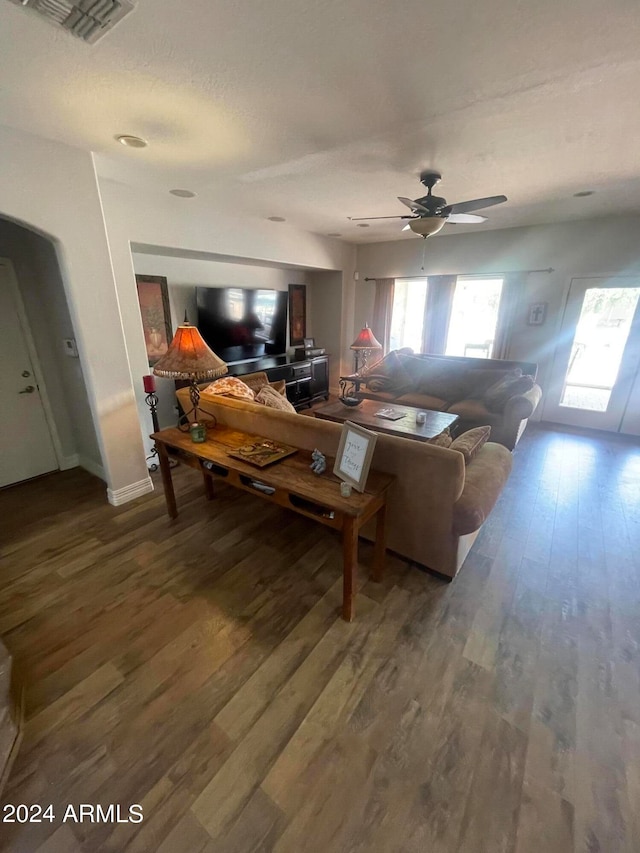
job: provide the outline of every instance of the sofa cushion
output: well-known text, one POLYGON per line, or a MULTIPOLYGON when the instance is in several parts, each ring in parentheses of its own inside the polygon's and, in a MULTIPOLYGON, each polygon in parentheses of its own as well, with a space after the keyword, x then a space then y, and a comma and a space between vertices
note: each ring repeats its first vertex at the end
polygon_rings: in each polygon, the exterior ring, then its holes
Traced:
POLYGON ((286 397, 282 395, 274 388, 269 385, 264 385, 255 396, 255 402, 283 411, 287 411, 297 413, 294 407, 286 397))
POLYGON ((523 375, 515 377, 509 375, 489 388, 482 397, 482 400, 488 409, 495 412, 503 412, 508 400, 512 397, 525 393, 533 388, 534 382, 532 376, 523 375))
POLYGON ((459 365, 437 359, 437 358, 416 358, 412 359, 420 365, 420 370, 416 375, 416 391, 451 402, 459 399, 464 396, 468 384, 466 378, 468 370, 461 370, 459 365))
POLYGON ((478 425, 482 425, 486 424, 491 425, 502 423, 503 417, 501 414, 489 411, 481 400, 471 399, 465 399, 449 405, 446 411, 450 414, 457 414, 463 423, 472 422, 478 425))
POLYGON ((491 432, 491 427, 487 425, 471 429, 464 433, 453 441, 449 449, 456 450, 462 453, 465 459, 465 463, 469 464, 480 449, 487 441, 491 432))
POLYGON ((482 368, 476 369, 469 369, 466 374, 465 380, 467 386, 463 397, 475 399, 481 399, 487 390, 495 384, 508 377, 519 377, 523 374, 521 368, 516 368, 509 370, 482 368))
POLYGON ((253 390, 237 377, 228 376, 214 381, 201 391, 201 394, 213 396, 226 396, 244 400, 253 401, 255 396, 253 390))
POLYGON ((448 405, 447 401, 438 397, 430 396, 426 394, 414 392, 409 392, 395 398, 395 402, 405 405, 427 410, 438 411, 443 411, 448 405))
POLYGON ((398 351, 397 354, 398 361, 404 372, 408 377, 413 387, 418 387, 424 373, 424 359, 408 353, 398 351))

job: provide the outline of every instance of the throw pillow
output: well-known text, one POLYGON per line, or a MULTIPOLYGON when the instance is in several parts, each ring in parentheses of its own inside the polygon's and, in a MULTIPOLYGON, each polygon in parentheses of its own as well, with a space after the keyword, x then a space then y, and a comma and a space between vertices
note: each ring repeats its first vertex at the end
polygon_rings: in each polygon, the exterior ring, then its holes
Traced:
POLYGON ((231 376, 232 377, 226 377, 216 380, 201 391, 201 394, 210 395, 226 396, 254 402, 254 392, 243 382, 239 378, 231 376))
POLYGON ((242 382, 248 386, 252 390, 255 396, 265 385, 269 384, 267 376, 265 372, 256 372, 256 373, 244 375, 242 378, 242 382))
POLYGON ((272 388, 282 396, 286 396, 286 382, 283 378, 283 380, 278 380, 269 384, 271 388, 272 388))
POLYGON ((282 395, 276 390, 268 385, 264 385, 255 397, 256 402, 275 409, 296 413, 294 406, 290 403, 286 397, 282 395))
POLYGON ((489 411, 498 412, 503 412, 506 405, 509 399, 514 396, 525 393, 533 388, 534 381, 531 376, 525 375, 517 377, 507 377, 489 388, 482 397, 484 404, 489 411))
POLYGON ((465 464, 469 464, 479 450, 487 441, 490 435, 491 427, 487 425, 471 429, 464 433, 454 440, 450 446, 450 450, 456 450, 462 453, 465 460, 465 464))
POLYGON ((465 398, 476 399, 481 399, 486 391, 493 385, 507 377, 518 377, 522 375, 522 371, 519 367, 511 370, 483 368, 474 368, 466 371, 465 376, 465 381, 467 386, 465 398))
POLYGON ((365 378, 367 387, 374 391, 387 391, 399 394, 411 386, 411 381, 404 369, 401 360, 396 351, 392 351, 380 361, 370 367, 360 375, 365 378), (372 380, 375 387, 370 386, 372 380))
POLYGON ((429 439, 426 443, 446 448, 450 448, 453 442, 453 438, 452 438, 448 427, 439 434, 429 439))

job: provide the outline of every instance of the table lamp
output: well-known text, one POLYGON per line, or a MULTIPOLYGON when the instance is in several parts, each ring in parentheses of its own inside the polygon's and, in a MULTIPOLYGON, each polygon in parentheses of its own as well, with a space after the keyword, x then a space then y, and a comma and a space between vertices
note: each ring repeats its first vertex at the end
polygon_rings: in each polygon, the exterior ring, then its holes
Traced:
POLYGON ((354 342, 351 344, 350 349, 354 350, 355 354, 355 372, 357 373, 359 369, 359 356, 362 355, 362 362, 361 369, 366 369, 368 357, 371 352, 376 349, 381 350, 382 346, 376 339, 367 323, 365 324, 354 342))
POLYGON ((178 327, 166 353, 158 361, 152 370, 155 375, 172 379, 189 380, 189 393, 192 409, 184 414, 185 426, 179 423, 179 427, 185 431, 190 430, 194 441, 203 441, 205 436, 204 427, 198 422, 200 392, 197 384, 198 380, 214 379, 228 372, 227 364, 219 358, 204 341, 197 328, 189 323, 185 316, 185 321, 178 327), (193 424, 189 426, 189 418, 193 414, 193 424))

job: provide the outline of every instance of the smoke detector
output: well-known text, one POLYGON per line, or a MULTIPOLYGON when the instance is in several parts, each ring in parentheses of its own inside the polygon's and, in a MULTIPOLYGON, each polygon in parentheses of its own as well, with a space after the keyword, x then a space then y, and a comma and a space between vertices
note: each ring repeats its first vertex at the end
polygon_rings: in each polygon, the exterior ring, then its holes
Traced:
POLYGON ((32 10, 53 24, 66 30, 87 43, 93 44, 116 25, 123 17, 133 10, 134 6, 129 0, 8 0, 13 4, 32 10))

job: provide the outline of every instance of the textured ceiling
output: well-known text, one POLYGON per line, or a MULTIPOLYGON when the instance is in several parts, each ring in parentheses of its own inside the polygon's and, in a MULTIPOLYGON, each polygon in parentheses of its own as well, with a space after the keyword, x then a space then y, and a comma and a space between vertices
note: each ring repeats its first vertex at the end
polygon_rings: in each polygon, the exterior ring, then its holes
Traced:
POLYGON ((493 228, 640 211, 640 111, 638 107, 640 12, 636 0, 538 0, 534 3, 512 0, 452 0, 438 4, 425 0, 143 0, 138 0, 136 10, 95 46, 86 45, 21 8, 0 0, 0 123, 96 152, 101 176, 165 192, 176 187, 196 190, 202 202, 235 215, 284 216, 290 224, 321 233, 338 232, 346 239, 361 241, 399 238, 402 223, 391 220, 360 229, 346 217, 405 213, 396 197, 424 195, 416 175, 425 167, 437 168, 444 176, 436 191, 452 202, 504 192, 510 202, 487 211, 489 222, 475 228, 493 228), (120 132, 141 135, 151 143, 145 150, 125 149, 113 140, 120 132), (576 200, 573 192, 594 189, 597 195, 576 200))

